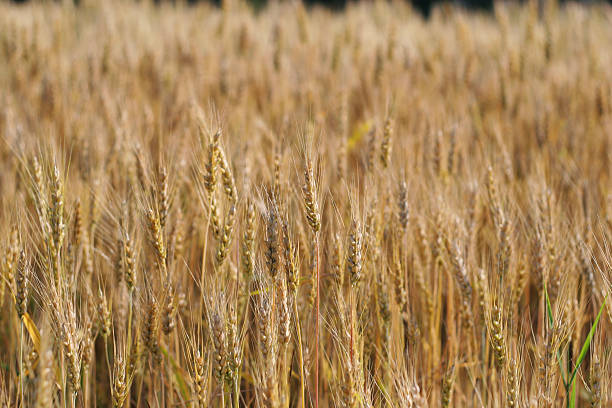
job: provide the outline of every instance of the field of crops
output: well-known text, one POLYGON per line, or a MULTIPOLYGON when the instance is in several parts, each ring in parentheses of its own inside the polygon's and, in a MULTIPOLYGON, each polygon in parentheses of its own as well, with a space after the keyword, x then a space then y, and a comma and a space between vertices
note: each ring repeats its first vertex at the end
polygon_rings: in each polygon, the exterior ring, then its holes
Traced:
POLYGON ((557 5, 555 1, 497 4, 490 15, 441 6, 425 21, 403 1, 351 3, 343 12, 307 7, 298 2, 272 2, 257 13, 240 0, 225 0, 221 7, 83 0, 80 5, 40 2, 17 5, 0 2, 0 407, 267 407, 271 408, 500 407, 610 407, 612 403, 612 7, 604 5, 557 5))

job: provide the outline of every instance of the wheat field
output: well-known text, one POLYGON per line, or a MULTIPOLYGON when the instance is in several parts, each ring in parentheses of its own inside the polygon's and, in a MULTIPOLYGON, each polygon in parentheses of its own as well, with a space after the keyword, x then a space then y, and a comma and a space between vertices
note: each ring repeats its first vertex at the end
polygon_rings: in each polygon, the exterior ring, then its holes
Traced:
POLYGON ((426 21, 400 0, 352 3, 339 12, 294 2, 272 2, 257 12, 240 0, 225 0, 221 6, 84 0, 78 5, 34 1, 21 6, 0 1, 0 407, 347 407, 612 407, 612 394, 612 7, 603 4, 497 3, 489 15, 441 5, 426 21))

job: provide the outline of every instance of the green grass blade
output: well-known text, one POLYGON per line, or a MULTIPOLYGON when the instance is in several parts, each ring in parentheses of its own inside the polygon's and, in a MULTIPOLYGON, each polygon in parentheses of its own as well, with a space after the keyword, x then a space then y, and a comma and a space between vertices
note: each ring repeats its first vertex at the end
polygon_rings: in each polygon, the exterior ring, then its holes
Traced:
MULTIPOLYGON (((548 294, 546 284, 544 286, 547 313, 549 325, 551 328, 553 325, 553 321, 552 308, 550 300, 548 294)), ((559 350, 557 350, 557 359, 559 366, 564 387, 567 393, 569 389, 569 384, 566 380, 559 350)))
POLYGON ((597 326, 604 308, 607 298, 607 296, 604 300, 596 318, 583 345, 575 366, 569 381, 569 385, 573 383, 578 370, 588 351, 597 326))
POLYGON ((571 394, 569 398, 569 407, 571 408, 575 408, 576 400, 576 386, 575 381, 572 385, 571 390, 571 394))

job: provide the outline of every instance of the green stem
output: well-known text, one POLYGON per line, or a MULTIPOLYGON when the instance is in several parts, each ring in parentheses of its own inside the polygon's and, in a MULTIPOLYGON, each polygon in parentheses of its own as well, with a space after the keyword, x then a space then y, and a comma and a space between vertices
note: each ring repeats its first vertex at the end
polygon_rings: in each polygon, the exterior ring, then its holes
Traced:
MULTIPOLYGON (((165 406, 164 386, 164 369, 162 366, 159 371, 160 383, 159 389, 160 389, 161 396, 160 401, 161 399, 162 406, 165 406)), ((162 361, 160 364, 164 364, 163 362, 165 360, 162 360, 162 361)))
POLYGON ((234 408, 239 408, 239 402, 240 382, 239 377, 240 376, 236 375, 234 381, 234 391, 233 396, 234 400, 233 405, 234 408))

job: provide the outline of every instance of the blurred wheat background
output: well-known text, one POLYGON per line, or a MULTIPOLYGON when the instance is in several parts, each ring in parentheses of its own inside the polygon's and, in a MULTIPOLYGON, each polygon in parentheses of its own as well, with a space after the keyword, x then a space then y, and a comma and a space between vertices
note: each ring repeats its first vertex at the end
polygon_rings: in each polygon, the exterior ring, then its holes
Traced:
POLYGON ((426 21, 404 1, 351 3, 342 12, 277 1, 256 12, 242 0, 224 0, 221 6, 82 1, 79 6, 53 3, 0 4, 0 406, 5 407, 497 407, 612 407, 612 48, 612 7, 602 4, 496 3, 491 14, 473 13, 453 6, 437 7, 426 21))

